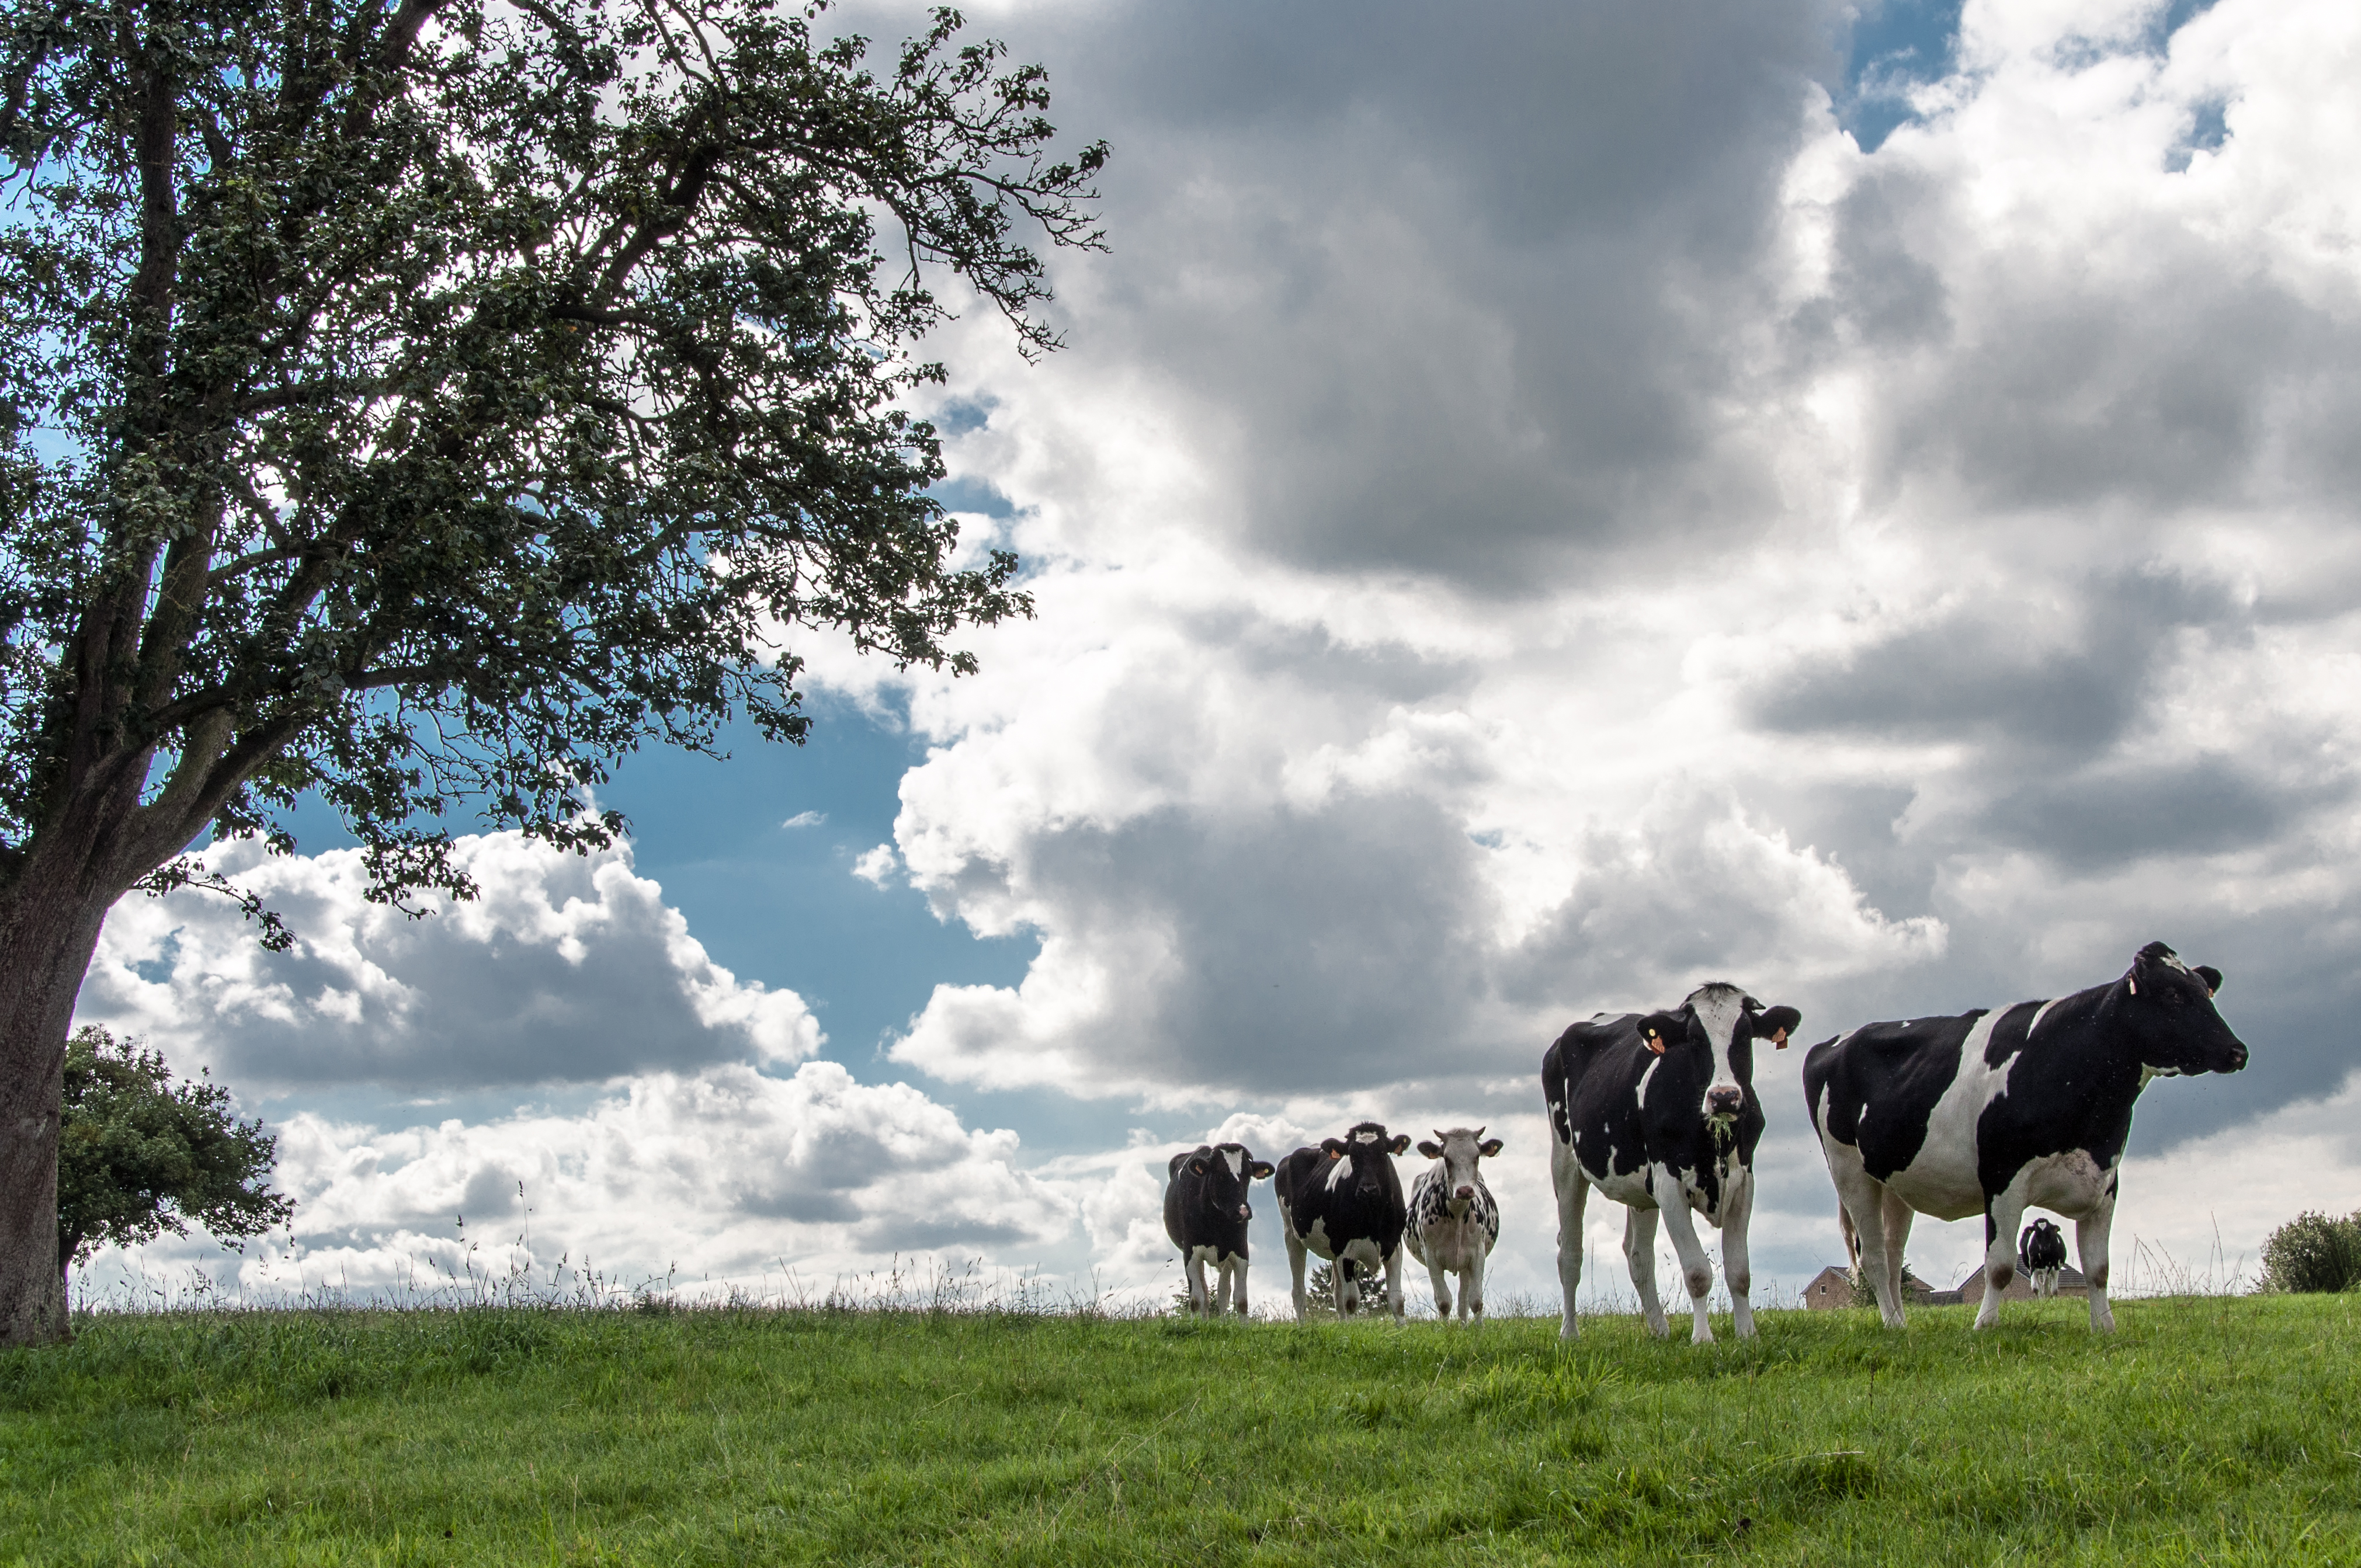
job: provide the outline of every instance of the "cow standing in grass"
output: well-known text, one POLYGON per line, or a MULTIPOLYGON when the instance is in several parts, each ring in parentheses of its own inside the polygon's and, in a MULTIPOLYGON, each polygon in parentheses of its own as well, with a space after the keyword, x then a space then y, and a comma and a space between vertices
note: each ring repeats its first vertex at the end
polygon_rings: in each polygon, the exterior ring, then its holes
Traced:
POLYGON ((1417 1144, 1419 1153, 1436 1162, 1415 1179, 1410 1200, 1406 1242, 1413 1257, 1429 1267, 1439 1317, 1450 1319, 1454 1308, 1447 1276, 1457 1275, 1459 1283, 1459 1318, 1482 1320, 1484 1268, 1499 1234, 1499 1211, 1479 1171, 1480 1159, 1499 1155, 1504 1141, 1482 1136, 1485 1130, 1459 1127, 1417 1144))
POLYGON ((1248 1200, 1250 1182, 1272 1176, 1273 1165, 1255 1159, 1242 1144, 1226 1143, 1177 1154, 1170 1159, 1164 1211, 1167 1234, 1181 1251, 1188 1281, 1191 1310, 1198 1316, 1228 1311, 1235 1293, 1235 1311, 1244 1316, 1247 1311, 1248 1229, 1252 1212, 1248 1200), (1215 1267, 1219 1290, 1209 1295, 1205 1267, 1210 1263, 1215 1267))
POLYGON ((1839 1222, 1858 1271, 1866 1271, 1886 1324, 1901 1328, 1900 1259, 1916 1212, 1953 1220, 1982 1212, 1986 1222, 1985 1289, 1974 1326, 1989 1327, 2018 1265, 2014 1242, 2026 1208, 2036 1204, 2072 1219, 2094 1332, 2114 1328, 2107 1296, 2109 1235, 2135 1102, 2151 1078, 2240 1070, 2249 1053, 2215 1010, 2220 971, 2186 966, 2167 945, 2151 942, 2119 980, 2055 1000, 2025 1002, 2001 1011, 1868 1025, 1811 1048, 1803 1073, 1807 1104, 1840 1201, 1839 1222))
POLYGON ((2037 1295, 2045 1299, 2055 1297, 2067 1256, 2064 1235, 2055 1223, 2045 1217, 2034 1219, 2019 1238, 2019 1261, 2037 1295))
POLYGON ((1553 1132, 1552 1173, 1559 1208, 1558 1261, 1563 1294, 1562 1339, 1577 1337, 1576 1293, 1584 1260, 1583 1218, 1591 1187, 1628 1208, 1624 1254, 1651 1332, 1663 1338, 1669 1331, 1655 1283, 1655 1239, 1660 1214, 1680 1262, 1692 1305, 1694 1343, 1712 1342, 1707 1302, 1712 1274, 1691 1218, 1692 1210, 1722 1232, 1724 1277, 1731 1297, 1735 1334, 1753 1336, 1747 1230, 1754 1188, 1752 1162, 1766 1120, 1751 1081, 1754 1043, 1766 1039, 1781 1049, 1801 1017, 1793 1007, 1763 1005, 1736 986, 1714 981, 1696 989, 1678 1009, 1650 1014, 1599 1015, 1568 1028, 1545 1054, 1542 1079, 1553 1132))
POLYGON ((1335 1309, 1340 1321, 1358 1309, 1360 1293, 1357 1275, 1386 1275, 1386 1308, 1400 1320, 1405 1305, 1401 1283, 1401 1247, 1407 1211, 1391 1157, 1407 1151, 1411 1139, 1389 1135, 1382 1124, 1357 1124, 1342 1138, 1327 1138, 1317 1147, 1299 1147, 1280 1162, 1274 1180, 1292 1274, 1293 1301, 1299 1321, 1306 1314, 1305 1277, 1308 1253, 1334 1264, 1335 1309))

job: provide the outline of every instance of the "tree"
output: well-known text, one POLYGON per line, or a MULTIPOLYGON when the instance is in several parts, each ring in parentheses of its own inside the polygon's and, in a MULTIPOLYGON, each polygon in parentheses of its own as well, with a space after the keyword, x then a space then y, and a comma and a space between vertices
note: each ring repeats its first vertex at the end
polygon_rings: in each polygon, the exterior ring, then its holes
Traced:
MULTIPOLYGON (((826 627, 900 663, 972 669, 956 633, 1031 611, 1007 554, 960 554, 956 530, 926 491, 943 473, 934 431, 902 410, 906 391, 944 373, 918 355, 945 277, 1008 320, 1027 354, 1050 348, 1044 264, 1022 241, 1097 247, 1088 206, 1104 145, 1053 160, 1045 74, 961 36, 954 12, 873 67, 864 39, 826 36, 818 11, 750 0, 16 0, 0 21, 0 1344, 62 1338, 65 1301, 50 1251, 66 1027, 107 908, 129 890, 229 885, 188 851, 208 832, 293 850, 280 814, 307 790, 328 801, 365 847, 378 899, 473 891, 447 856, 446 817, 461 806, 578 852, 609 844, 626 825, 581 805, 616 757, 651 740, 708 751, 740 715, 774 740, 804 738, 791 636, 826 627)), ((267 942, 293 938, 248 898, 267 942)))
POLYGON ((58 1167, 57 1267, 60 1275, 106 1245, 132 1247, 167 1234, 186 1236, 190 1221, 231 1247, 287 1223, 293 1201, 269 1190, 277 1143, 258 1121, 242 1122, 233 1117, 228 1090, 205 1079, 171 1087, 171 1074, 159 1053, 85 1025, 68 1043, 62 1078, 62 1113, 58 1167))

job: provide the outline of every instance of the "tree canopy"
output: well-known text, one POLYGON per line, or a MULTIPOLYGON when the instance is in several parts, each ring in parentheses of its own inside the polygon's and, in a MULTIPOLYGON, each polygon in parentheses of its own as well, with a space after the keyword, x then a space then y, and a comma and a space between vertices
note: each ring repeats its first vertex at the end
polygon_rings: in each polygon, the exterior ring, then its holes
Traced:
POLYGON ((277 1144, 259 1121, 239 1121, 232 1113, 229 1090, 204 1078, 174 1085, 162 1056, 134 1040, 116 1041, 106 1030, 86 1025, 69 1043, 64 1070, 58 1195, 57 1267, 85 1262, 103 1245, 135 1246, 166 1234, 187 1235, 190 1221, 232 1248, 288 1222, 294 1204, 268 1187, 277 1144))
POLYGON ((317 789, 370 849, 381 891, 461 883, 434 820, 457 799, 559 844, 603 843, 617 823, 580 815, 579 789, 642 740, 703 748, 739 712, 775 738, 805 733, 783 629, 825 624, 898 662, 969 666, 952 633, 1028 609, 1005 552, 961 562, 955 527, 925 491, 942 473, 934 432, 899 406, 907 389, 941 375, 913 345, 947 311, 929 279, 945 272, 1008 316, 1027 349, 1048 347, 1043 264, 1023 240, 1097 245, 1084 204, 1102 146, 1052 162, 1045 75, 988 42, 960 43, 955 12, 873 67, 864 40, 819 33, 820 13, 753 0, 592 1, 27 0, 0 27, 0 142, 17 221, 0 230, 0 391, 14 426, 0 530, 0 888, 75 801, 128 784, 141 796, 91 871, 127 886, 206 829, 272 833, 276 810, 317 789))

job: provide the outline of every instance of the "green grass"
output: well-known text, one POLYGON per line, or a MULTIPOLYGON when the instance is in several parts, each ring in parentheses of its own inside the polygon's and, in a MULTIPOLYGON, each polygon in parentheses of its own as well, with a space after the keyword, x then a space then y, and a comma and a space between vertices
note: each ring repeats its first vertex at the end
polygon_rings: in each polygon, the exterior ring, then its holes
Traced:
POLYGON ((1432 1324, 1218 1324, 1048 1316, 747 1311, 236 1311, 87 1318, 71 1347, 0 1354, 0 1562, 315 1563, 2346 1563, 2361 1562, 2361 1432, 2351 1297, 2132 1301, 2112 1340, 2088 1334, 2080 1303, 2011 1304, 1998 1332, 1971 1335, 1963 1309, 1922 1310, 1898 1336, 1861 1311, 1765 1313, 1759 1341, 1699 1348, 1647 1340, 1631 1319, 1594 1319, 1578 1349, 1560 1352, 1553 1321, 1499 1321, 1475 1333, 1432 1324))

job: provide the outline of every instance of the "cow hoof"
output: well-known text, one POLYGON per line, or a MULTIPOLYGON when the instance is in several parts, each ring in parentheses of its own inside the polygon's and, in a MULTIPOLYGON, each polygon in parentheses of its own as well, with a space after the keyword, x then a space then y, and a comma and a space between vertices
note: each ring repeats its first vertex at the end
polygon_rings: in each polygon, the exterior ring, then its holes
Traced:
POLYGON ((1573 1342, 1579 1339, 1579 1325, 1571 1320, 1562 1323, 1560 1333, 1561 1342, 1573 1342))

